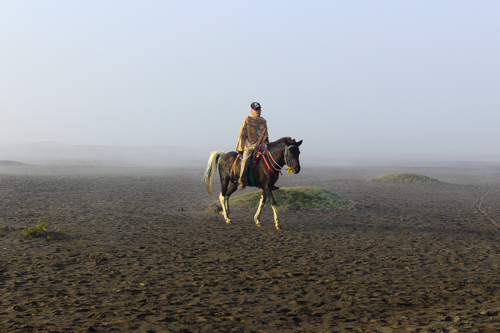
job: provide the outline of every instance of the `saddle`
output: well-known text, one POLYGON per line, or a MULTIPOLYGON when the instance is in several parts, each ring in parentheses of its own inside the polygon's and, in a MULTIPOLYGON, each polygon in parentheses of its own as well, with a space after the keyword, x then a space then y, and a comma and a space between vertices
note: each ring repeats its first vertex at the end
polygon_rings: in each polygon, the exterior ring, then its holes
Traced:
MULTIPOLYGON (((261 155, 261 152, 257 149, 255 149, 251 157, 254 162, 252 164, 248 170, 248 175, 250 179, 253 186, 255 186, 253 178, 251 171, 255 166, 257 162, 261 155)), ((237 154, 237 156, 234 161, 232 165, 230 170, 230 174, 231 178, 236 178, 235 176, 235 172, 236 168, 240 168, 243 157, 241 154, 237 154)))
MULTIPOLYGON (((263 145, 256 148, 253 153, 251 158, 254 162, 248 169, 248 179, 251 181, 246 185, 251 186, 258 187, 254 179, 252 171, 256 165, 261 155, 270 170, 271 169, 264 155, 267 151, 267 145, 263 145)), ((237 154, 237 156, 234 161, 230 169, 230 177, 235 180, 235 168, 241 166, 241 161, 243 160, 243 156, 241 154, 237 154), (240 163, 236 162, 240 161, 240 163)), ((272 187, 272 190, 276 190, 280 187, 276 187, 275 184, 279 177, 279 173, 277 176, 275 173, 276 179, 275 177, 275 182, 272 187)))

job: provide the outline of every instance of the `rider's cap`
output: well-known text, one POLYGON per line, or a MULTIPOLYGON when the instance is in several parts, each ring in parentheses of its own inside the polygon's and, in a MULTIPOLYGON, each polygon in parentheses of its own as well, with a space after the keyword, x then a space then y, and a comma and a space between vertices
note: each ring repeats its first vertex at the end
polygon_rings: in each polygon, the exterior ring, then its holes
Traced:
POLYGON ((261 109, 261 105, 257 102, 253 102, 250 106, 253 110, 256 110, 261 109))

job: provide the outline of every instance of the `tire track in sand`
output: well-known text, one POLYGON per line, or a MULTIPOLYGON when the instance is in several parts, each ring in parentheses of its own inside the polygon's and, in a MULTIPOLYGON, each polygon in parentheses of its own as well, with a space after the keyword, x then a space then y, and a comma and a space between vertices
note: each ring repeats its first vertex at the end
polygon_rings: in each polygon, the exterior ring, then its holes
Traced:
POLYGON ((483 202, 485 196, 490 192, 493 187, 499 183, 500 183, 500 180, 491 185, 483 194, 479 197, 478 202, 476 205, 477 210, 487 219, 495 226, 498 228, 500 228, 499 224, 489 216, 488 217, 488 213, 483 210, 482 210, 481 206, 483 202))

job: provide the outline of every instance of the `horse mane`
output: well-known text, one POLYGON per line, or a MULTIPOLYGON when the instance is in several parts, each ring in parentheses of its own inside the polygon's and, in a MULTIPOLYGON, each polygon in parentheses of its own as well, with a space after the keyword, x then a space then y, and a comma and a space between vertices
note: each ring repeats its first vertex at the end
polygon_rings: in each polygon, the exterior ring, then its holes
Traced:
POLYGON ((271 141, 268 145, 268 149, 272 152, 283 147, 286 143, 287 140, 288 142, 292 141, 291 137, 284 137, 272 142, 271 141))

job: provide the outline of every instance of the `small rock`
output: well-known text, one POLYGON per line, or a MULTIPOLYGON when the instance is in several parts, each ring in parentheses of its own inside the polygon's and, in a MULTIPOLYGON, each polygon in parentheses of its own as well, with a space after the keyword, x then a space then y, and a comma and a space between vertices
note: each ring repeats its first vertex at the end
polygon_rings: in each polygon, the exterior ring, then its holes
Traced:
POLYGON ((459 332, 458 329, 450 327, 451 328, 443 328, 443 333, 455 333, 459 332))
POLYGON ((15 311, 24 311, 24 310, 21 306, 17 305, 15 305, 11 308, 15 311))
POLYGON ((183 207, 180 207, 176 210, 179 211, 184 211, 183 207))
POLYGON ((498 316, 499 312, 500 311, 489 310, 485 310, 480 312, 480 315, 486 316, 490 316, 490 317, 494 316, 498 316))

